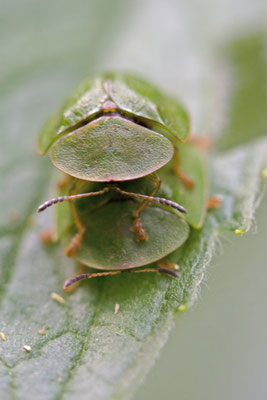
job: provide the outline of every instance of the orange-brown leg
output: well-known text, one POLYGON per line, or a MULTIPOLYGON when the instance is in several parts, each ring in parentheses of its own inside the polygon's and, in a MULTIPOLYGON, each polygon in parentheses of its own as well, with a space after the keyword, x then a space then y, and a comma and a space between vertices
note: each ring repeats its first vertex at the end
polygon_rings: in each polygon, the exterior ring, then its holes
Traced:
MULTIPOLYGON (((81 246, 82 240, 85 232, 85 228, 80 218, 77 210, 73 201, 70 201, 70 205, 75 224, 77 228, 78 232, 77 233, 73 238, 68 246, 65 251, 66 255, 70 257, 74 257, 81 246)), ((87 182, 81 181, 77 181, 79 182, 75 182, 74 186, 70 189, 69 194, 70 195, 76 195, 81 187, 87 182)))
POLYGON ((216 195, 209 197, 207 200, 207 208, 210 209, 216 209, 220 207, 221 205, 222 200, 222 196, 220 195, 216 195))
POLYGON ((187 189, 191 189, 194 188, 195 184, 195 182, 183 171, 179 168, 180 161, 179 156, 179 151, 177 147, 175 145, 174 147, 174 158, 172 168, 173 172, 175 173, 178 178, 187 189))
MULTIPOLYGON (((143 226, 140 216, 141 212, 146 208, 151 200, 149 199, 144 199, 133 212, 133 220, 134 218, 133 231, 135 233, 136 241, 143 241, 147 239, 147 235, 143 226)), ((160 187, 161 183, 161 180, 155 173, 148 176, 152 181, 155 186, 155 187, 150 195, 152 197, 156 194, 160 187)))
POLYGON ((39 235, 39 238, 42 243, 42 244, 46 245, 50 243, 54 242, 55 238, 55 231, 54 233, 53 229, 43 230, 39 235))
POLYGON ((212 150, 213 146, 213 141, 211 137, 198 136, 194 136, 189 138, 188 143, 189 143, 196 146, 198 148, 202 150, 207 151, 212 150))

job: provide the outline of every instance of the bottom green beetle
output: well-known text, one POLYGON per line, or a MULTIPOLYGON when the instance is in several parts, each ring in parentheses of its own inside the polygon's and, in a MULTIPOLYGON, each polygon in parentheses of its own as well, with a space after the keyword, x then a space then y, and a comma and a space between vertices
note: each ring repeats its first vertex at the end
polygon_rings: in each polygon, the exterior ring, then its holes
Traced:
POLYGON ((53 204, 63 202, 57 209, 57 221, 56 226, 57 236, 67 248, 66 253, 74 258, 82 264, 106 272, 84 273, 65 282, 64 289, 68 288, 78 281, 103 275, 115 275, 127 270, 134 272, 156 272, 165 273, 175 277, 179 276, 175 270, 175 264, 162 262, 163 258, 177 249, 185 242, 189 234, 189 225, 195 228, 200 228, 203 223, 206 209, 207 193, 207 184, 205 163, 201 153, 191 145, 183 144, 179 147, 180 155, 180 163, 184 171, 190 175, 196 183, 193 189, 187 190, 182 183, 177 183, 170 163, 158 171, 163 183, 155 197, 151 197, 146 194, 151 192, 152 181, 147 177, 125 182, 109 183, 110 184, 84 181, 69 177, 69 183, 61 188, 61 196, 46 202, 39 207, 40 212, 53 204), (137 241, 133 229, 133 220, 134 210, 138 209, 138 202, 146 205, 139 216, 146 235, 146 240, 137 241), (185 209, 175 202, 180 200, 189 212, 184 215, 185 209), (73 250, 75 241, 79 241, 74 253, 68 249, 73 250), (73 186, 77 194, 71 196, 73 186), (159 262, 157 267, 148 264, 159 262), (135 268, 146 266, 142 269, 135 269, 135 268), (79 235, 83 236, 81 241, 79 235))

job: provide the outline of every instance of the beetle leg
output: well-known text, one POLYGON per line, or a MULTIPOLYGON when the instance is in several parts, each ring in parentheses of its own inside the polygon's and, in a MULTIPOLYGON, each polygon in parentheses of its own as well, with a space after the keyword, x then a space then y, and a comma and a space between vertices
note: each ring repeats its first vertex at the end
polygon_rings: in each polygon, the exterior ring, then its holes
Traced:
POLYGON ((81 246, 82 241, 85 231, 85 229, 83 225, 81 224, 78 228, 78 222, 79 221, 75 220, 76 225, 78 229, 78 233, 73 237, 70 243, 65 250, 65 254, 69 257, 74 257, 81 246))
MULTIPOLYGON (((133 212, 133 217, 134 221, 133 226, 133 231, 135 235, 137 241, 143 241, 147 239, 147 235, 143 226, 140 216, 141 212, 145 209, 151 200, 149 199, 144 199, 139 205, 133 212)), ((161 183, 161 179, 156 174, 152 174, 148 176, 152 181, 154 183, 155 187, 151 194, 150 193, 150 197, 152 197, 156 194, 160 187, 161 183)))
POLYGON ((39 234, 40 241, 44 244, 44 245, 52 243, 56 240, 55 237, 55 232, 51 229, 43 231, 39 234))
POLYGON ((188 143, 194 145, 201 150, 205 151, 209 151, 213 149, 213 141, 211 137, 209 136, 193 136, 188 139, 188 143))
MULTIPOLYGON (((71 242, 65 250, 66 255, 70 257, 74 257, 76 253, 79 249, 81 246, 82 241, 84 233, 85 233, 85 228, 80 218, 77 210, 73 201, 70 201, 70 204, 71 210, 74 220, 76 226, 78 231, 76 235, 72 238, 71 242)), ((77 183, 73 184, 75 185, 70 189, 69 194, 71 196, 76 195, 81 186, 83 186, 84 182, 79 181, 77 185, 77 183)))
POLYGON ((172 167, 173 172, 175 173, 178 178, 183 184, 187 189, 191 189, 195 186, 195 182, 183 171, 179 168, 180 161, 179 156, 179 151, 177 147, 175 145, 174 147, 174 159, 172 167))
POLYGON ((212 196, 208 198, 206 204, 207 204, 207 208, 210 209, 216 209, 220 207, 221 205, 222 200, 222 196, 220 195, 214 195, 216 196, 212 196))

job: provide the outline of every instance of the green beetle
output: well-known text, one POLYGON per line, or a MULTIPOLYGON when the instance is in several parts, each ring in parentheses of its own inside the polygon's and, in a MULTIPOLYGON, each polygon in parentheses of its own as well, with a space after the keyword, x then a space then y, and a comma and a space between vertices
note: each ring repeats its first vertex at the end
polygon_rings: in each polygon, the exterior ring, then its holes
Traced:
MULTIPOLYGON (((189 134, 189 118, 183 107, 172 98, 165 95, 145 81, 132 75, 119 73, 106 73, 86 80, 81 86, 67 101, 60 112, 47 122, 39 136, 39 148, 42 155, 49 151, 51 160, 56 167, 65 173, 72 184, 68 193, 48 201, 39 207, 39 212, 58 202, 70 201, 73 221, 78 231, 70 242, 66 250, 67 255, 80 259, 80 253, 92 248, 87 239, 89 227, 86 219, 76 207, 74 200, 87 197, 87 201, 95 198, 98 205, 103 203, 99 196, 118 195, 128 199, 129 206, 121 222, 129 221, 130 212, 133 228, 128 230, 130 236, 134 230, 136 245, 147 246, 148 263, 155 261, 149 255, 149 246, 156 247, 153 231, 144 226, 140 216, 144 214, 144 218, 153 211, 146 211, 147 205, 151 209, 151 202, 167 206, 171 216, 170 207, 184 214, 187 210, 176 202, 181 198, 189 211, 185 218, 189 224, 196 228, 200 228, 203 222, 206 208, 206 173, 203 158, 189 146, 183 143, 189 134), (145 190, 137 183, 150 180, 154 186, 145 190), (163 180, 162 197, 155 197, 163 180), (141 199, 138 205, 129 199, 141 199), (89 184, 89 191, 84 191, 85 186, 89 184), (101 186, 97 189, 89 183, 101 186)), ((102 211, 113 210, 119 220, 119 214, 114 204, 108 204, 102 211)), ((155 218, 155 225, 159 216, 167 212, 158 208, 155 218)), ((169 224, 170 233, 163 234, 167 242, 172 230, 169 224)), ((92 265, 83 258, 85 264, 99 269, 99 265, 92 265)), ((165 253, 158 254, 154 253, 159 260, 165 253)), ((135 267, 129 259, 128 268, 135 267)), ((144 260, 138 262, 138 266, 144 265, 144 260)), ((125 202, 119 201, 123 210, 125 202)), ((181 220, 174 215, 174 226, 176 219, 181 220)), ((95 219, 90 213, 90 219, 95 219)))

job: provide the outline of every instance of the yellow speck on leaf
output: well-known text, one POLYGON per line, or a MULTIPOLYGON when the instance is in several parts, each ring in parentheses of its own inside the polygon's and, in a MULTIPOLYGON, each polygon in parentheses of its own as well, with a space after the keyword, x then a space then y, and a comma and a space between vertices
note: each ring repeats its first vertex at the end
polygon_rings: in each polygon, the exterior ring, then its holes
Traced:
POLYGON ((51 298, 61 304, 65 304, 65 302, 64 298, 59 295, 58 294, 53 292, 52 294, 51 292, 51 298))
POLYGON ((0 332, 0 336, 3 342, 4 341, 6 340, 6 337, 4 333, 2 332, 0 332))
POLYGON ((236 235, 243 235, 245 232, 244 228, 243 230, 241 229, 236 229, 235 232, 236 235))
POLYGON ((189 307, 185 304, 181 304, 178 308, 179 313, 180 312, 183 312, 187 310, 188 308, 189 307))

